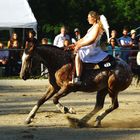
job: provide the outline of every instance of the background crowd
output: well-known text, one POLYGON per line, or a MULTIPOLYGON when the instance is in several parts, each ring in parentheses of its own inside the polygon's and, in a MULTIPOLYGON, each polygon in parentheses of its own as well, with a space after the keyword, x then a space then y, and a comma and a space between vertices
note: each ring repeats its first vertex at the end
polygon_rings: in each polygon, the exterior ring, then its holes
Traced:
MULTIPOLYGON (((36 46, 41 45, 41 47, 42 47, 48 44, 53 44, 53 45, 62 49, 79 40, 82 36, 80 32, 80 29, 76 28, 72 31, 74 32, 70 34, 65 26, 61 26, 60 31, 60 33, 53 38, 55 39, 46 38, 46 37, 39 39, 41 40, 36 39, 36 34, 33 30, 29 30, 27 34, 27 36, 24 43, 21 43, 21 41, 19 41, 18 34, 14 31, 6 44, 0 42, 0 69, 4 67, 4 71, 3 76, 15 76, 19 75, 21 64, 21 58, 23 51, 23 49, 29 47, 33 45, 36 46)), ((122 29, 122 37, 118 37, 117 30, 113 29, 110 33, 110 38, 108 43, 105 38, 101 39, 101 44, 100 44, 103 50, 108 52, 109 54, 114 56, 115 57, 121 58, 125 61, 130 64, 131 67, 135 67, 139 62, 138 54, 140 50, 140 38, 138 34, 137 36, 136 30, 132 29, 130 31, 126 28, 122 29)), ((41 73, 42 75, 41 71, 44 71, 44 67, 41 63, 41 65, 37 73, 41 73)))

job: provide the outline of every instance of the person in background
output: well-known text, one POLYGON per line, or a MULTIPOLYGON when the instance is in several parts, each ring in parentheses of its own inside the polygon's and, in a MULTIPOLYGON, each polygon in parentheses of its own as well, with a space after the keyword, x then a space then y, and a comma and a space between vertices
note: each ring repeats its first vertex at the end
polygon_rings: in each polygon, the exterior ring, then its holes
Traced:
POLYGON ((43 45, 47 45, 48 43, 48 39, 46 38, 42 38, 41 43, 43 45))
POLYGON ((117 32, 116 30, 112 30, 111 33, 111 37, 109 38, 109 42, 110 44, 110 39, 113 38, 114 38, 116 43, 117 43, 116 45, 118 46, 117 32))
POLYGON ((133 28, 130 33, 131 33, 132 45, 132 49, 136 49, 137 51, 138 47, 138 39, 136 37, 136 32, 133 28))
POLYGON ((140 65, 140 50, 137 54, 136 58, 136 62, 139 67, 140 65))
POLYGON ((118 58, 121 56, 120 46, 119 48, 116 44, 117 44, 117 43, 115 38, 111 38, 109 44, 111 45, 107 46, 107 52, 111 55, 118 58))
POLYGON ((128 63, 129 63, 129 60, 130 52, 132 48, 132 40, 128 35, 128 29, 126 28, 124 28, 122 34, 123 32, 123 36, 119 38, 119 44, 121 48, 121 58, 128 63))
MULTIPOLYGON (((36 36, 36 32, 33 30, 29 30, 27 36, 27 38, 25 44, 25 49, 29 48, 27 49, 31 50, 32 50, 32 49, 37 47, 39 45, 38 40, 34 37, 36 36)), ((34 75, 39 75, 41 70, 41 65, 40 67, 41 64, 39 60, 37 60, 34 62, 33 60, 32 64, 33 62, 33 66, 35 62, 36 68, 37 69, 32 69, 32 72, 30 72, 34 75)))
POLYGON ((140 67, 140 36, 138 39, 138 49, 139 51, 137 52, 136 61, 137 65, 140 67))
POLYGON ((75 36, 75 40, 78 41, 80 38, 81 40, 81 37, 80 30, 77 28, 74 29, 75 36))
POLYGON ((10 74, 13 75, 18 75, 20 67, 19 69, 18 61, 20 60, 20 50, 17 49, 21 48, 18 38, 18 36, 16 32, 13 32, 11 37, 9 41, 8 42, 8 49, 10 49, 9 52, 10 53, 9 56, 9 64, 10 74))
POLYGON ((31 30, 28 32, 28 36, 25 43, 25 48, 29 48, 29 47, 33 46, 37 47, 38 43, 37 39, 35 37, 36 34, 35 31, 31 30))
POLYGON ((64 42, 64 51, 68 46, 69 48, 70 42, 68 39, 65 39, 64 42))
POLYGON ((64 46, 64 40, 66 39, 70 40, 70 36, 68 35, 66 31, 66 27, 64 26, 62 26, 60 30, 60 34, 57 35, 54 40, 53 45, 59 47, 59 48, 63 48, 64 46))
POLYGON ((136 58, 138 51, 138 41, 136 37, 136 32, 133 28, 130 32, 132 41, 132 46, 130 54, 130 60, 129 58, 131 66, 134 66, 136 63, 136 58))
POLYGON ((80 38, 81 40, 81 37, 80 30, 77 28, 75 28, 74 31, 74 38, 72 38, 72 43, 77 43, 75 42, 79 40, 80 38))
POLYGON ((8 45, 7 45, 9 49, 16 49, 20 48, 19 41, 18 42, 18 37, 17 33, 13 32, 11 37, 9 41, 8 40, 8 45))
POLYGON ((2 42, 0 42, 0 65, 6 65, 8 63, 9 57, 9 51, 8 50, 4 50, 4 46, 2 42))
POLYGON ((9 51, 8 50, 4 50, 4 46, 2 42, 0 42, 0 67, 1 65, 4 70, 4 76, 9 76, 9 51))

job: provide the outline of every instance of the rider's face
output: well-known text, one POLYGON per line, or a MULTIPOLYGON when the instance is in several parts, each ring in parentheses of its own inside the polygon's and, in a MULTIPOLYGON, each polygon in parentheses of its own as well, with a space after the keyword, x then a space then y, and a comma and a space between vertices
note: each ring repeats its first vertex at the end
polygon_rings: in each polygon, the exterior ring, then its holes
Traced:
POLYGON ((94 24, 96 21, 96 19, 90 15, 89 14, 87 19, 89 23, 90 24, 94 24))

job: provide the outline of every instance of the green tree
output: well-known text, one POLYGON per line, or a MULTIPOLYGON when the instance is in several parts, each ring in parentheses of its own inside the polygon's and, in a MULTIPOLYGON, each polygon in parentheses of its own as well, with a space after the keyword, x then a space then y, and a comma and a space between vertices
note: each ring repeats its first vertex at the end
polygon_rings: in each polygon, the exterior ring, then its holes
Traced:
POLYGON ((135 27, 139 26, 140 16, 140 0, 104 0, 53 0, 29 0, 30 6, 31 6, 36 18, 37 18, 38 24, 38 30, 40 34, 46 34, 52 37, 54 37, 59 31, 59 27, 64 24, 64 25, 69 26, 70 32, 72 32, 75 27, 79 27, 84 34, 88 27, 87 16, 87 15, 90 10, 94 10, 98 12, 100 14, 104 14, 107 18, 109 22, 110 28, 113 29, 111 28, 119 29, 120 33, 122 30, 123 26, 127 26, 131 28, 135 28, 135 27))

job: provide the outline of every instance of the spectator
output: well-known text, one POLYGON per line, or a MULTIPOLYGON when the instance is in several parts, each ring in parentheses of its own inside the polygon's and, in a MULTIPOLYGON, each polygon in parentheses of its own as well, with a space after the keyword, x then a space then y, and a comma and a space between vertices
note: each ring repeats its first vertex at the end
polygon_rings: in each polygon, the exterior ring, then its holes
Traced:
POLYGON ((137 51, 138 47, 138 41, 136 37, 136 32, 133 28, 131 31, 132 46, 132 49, 136 49, 137 51))
POLYGON ((122 50, 121 54, 121 58, 128 63, 129 59, 130 51, 132 47, 132 40, 128 35, 128 31, 125 27, 123 30, 123 35, 120 39, 119 37, 119 43, 121 47, 121 52, 122 50))
POLYGON ((9 55, 9 51, 8 50, 4 50, 4 46, 3 43, 0 42, 0 65, 6 65, 8 63, 9 55))
POLYGON ((70 41, 67 39, 65 39, 64 42, 64 49, 65 49, 70 45, 70 41))
POLYGON ((110 39, 113 38, 114 38, 117 46, 118 46, 117 31, 116 30, 112 30, 111 33, 111 37, 109 38, 109 42, 110 44, 110 39))
POLYGON ((81 40, 81 37, 80 30, 77 28, 75 28, 74 31, 74 38, 72 38, 72 43, 77 43, 75 42, 79 40, 80 38, 81 40))
MULTIPOLYGON (((25 48, 28 48, 30 52, 34 47, 35 49, 38 45, 38 42, 36 38, 35 39, 36 33, 34 30, 29 30, 27 36, 27 38, 25 44, 25 48)), ((32 64, 36 66, 36 69, 32 69, 31 73, 33 74, 31 75, 36 75, 40 74, 41 68, 40 66, 41 64, 39 60, 38 61, 37 59, 35 64, 32 64)))
POLYGON ((48 43, 48 39, 46 38, 42 38, 41 43, 43 45, 47 45, 48 43))
POLYGON ((11 37, 9 41, 8 42, 8 48, 10 49, 9 54, 10 52, 9 57, 9 72, 10 70, 9 74, 12 75, 17 75, 20 69, 18 63, 18 62, 20 59, 20 54, 19 50, 16 50, 20 48, 20 44, 18 38, 18 36, 16 32, 13 32, 11 37))
POLYGON ((8 76, 9 74, 9 65, 8 67, 9 61, 9 51, 8 50, 4 50, 4 46, 3 43, 0 42, 0 66, 2 66, 5 71, 4 70, 4 75, 8 76))
POLYGON ((117 43, 115 38, 111 38, 109 44, 111 45, 107 46, 107 50, 109 54, 114 56, 115 57, 120 57, 121 54, 120 47, 119 47, 116 45, 117 43))
POLYGON ((140 66, 140 52, 137 53, 136 61, 138 66, 140 66))
POLYGON ((136 57, 136 61, 138 66, 140 67, 140 38, 139 36, 138 43, 138 50, 139 50, 136 57))
POLYGON ((138 41, 136 37, 136 32, 133 28, 130 33, 131 33, 132 45, 132 51, 130 53, 130 60, 132 67, 135 63, 136 65, 136 58, 138 50, 138 41))
POLYGON ((70 36, 67 34, 66 33, 66 27, 64 26, 62 26, 60 30, 60 34, 57 35, 54 40, 53 45, 59 47, 59 48, 63 48, 64 46, 64 40, 66 39, 70 40, 70 36))
POLYGON ((31 30, 28 32, 28 36, 25 44, 25 48, 30 48, 28 47, 35 46, 35 48, 38 44, 37 39, 35 37, 36 34, 35 31, 31 30))
POLYGON ((17 33, 13 32, 11 37, 9 41, 8 42, 8 48, 11 49, 16 48, 14 49, 20 48, 19 41, 18 42, 18 37, 17 33))
MULTIPOLYGON (((30 50, 34 48, 32 47, 37 47, 38 46, 38 42, 36 38, 35 39, 36 34, 34 30, 29 30, 27 38, 25 44, 25 48, 29 48, 30 50)), ((34 62, 37 68, 36 69, 32 69, 31 73, 34 75, 36 75, 40 74, 41 68, 40 66, 41 64, 37 59, 35 63, 34 61, 32 65, 34 65, 34 62)))

